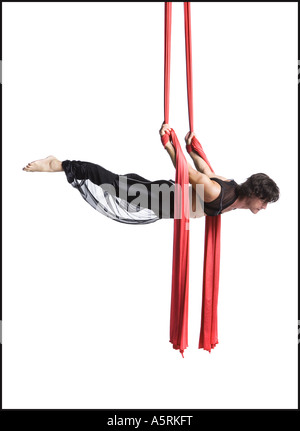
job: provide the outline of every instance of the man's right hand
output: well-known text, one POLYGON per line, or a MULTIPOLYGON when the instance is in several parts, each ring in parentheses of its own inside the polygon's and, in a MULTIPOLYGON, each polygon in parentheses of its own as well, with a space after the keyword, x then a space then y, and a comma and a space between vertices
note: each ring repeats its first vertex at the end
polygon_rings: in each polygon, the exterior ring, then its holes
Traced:
POLYGON ((185 141, 187 145, 191 145, 192 139, 195 135, 196 138, 196 136, 194 132, 188 132, 185 137, 185 141))
POLYGON ((163 123, 160 130, 159 129, 160 136, 163 136, 167 131, 167 134, 170 134, 171 133, 171 129, 169 125, 164 123, 163 123))

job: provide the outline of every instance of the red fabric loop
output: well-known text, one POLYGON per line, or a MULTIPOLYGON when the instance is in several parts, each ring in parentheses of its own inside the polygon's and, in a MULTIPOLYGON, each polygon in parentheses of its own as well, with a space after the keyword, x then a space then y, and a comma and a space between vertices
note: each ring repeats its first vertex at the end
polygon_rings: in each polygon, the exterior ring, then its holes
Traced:
POLYGON ((193 149, 191 143, 190 145, 186 144, 186 149, 188 153, 192 153, 191 152, 193 149))
POLYGON ((166 131, 164 135, 161 135, 161 141, 165 149, 166 144, 169 142, 170 138, 170 132, 168 131, 166 131))
POLYGON ((175 194, 173 242, 172 286, 170 322, 170 341, 173 345, 173 348, 179 350, 183 357, 184 350, 188 347, 188 309, 189 287, 189 187, 189 176, 187 162, 178 139, 174 131, 175 130, 171 130, 171 139, 176 151, 176 170, 175 183, 182 187, 175 188, 175 194))
POLYGON ((212 172, 213 170, 205 153, 202 146, 198 140, 194 135, 191 142, 192 149, 208 164, 208 165, 211 170, 212 172))

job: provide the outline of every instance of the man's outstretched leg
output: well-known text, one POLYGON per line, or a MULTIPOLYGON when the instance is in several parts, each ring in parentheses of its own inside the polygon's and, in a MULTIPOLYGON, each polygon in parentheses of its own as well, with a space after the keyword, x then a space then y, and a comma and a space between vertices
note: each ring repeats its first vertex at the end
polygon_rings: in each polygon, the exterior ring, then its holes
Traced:
POLYGON ((47 157, 27 164, 27 166, 23 168, 24 171, 29 172, 59 172, 63 171, 62 164, 62 162, 57 159, 57 158, 53 156, 49 156, 47 157))

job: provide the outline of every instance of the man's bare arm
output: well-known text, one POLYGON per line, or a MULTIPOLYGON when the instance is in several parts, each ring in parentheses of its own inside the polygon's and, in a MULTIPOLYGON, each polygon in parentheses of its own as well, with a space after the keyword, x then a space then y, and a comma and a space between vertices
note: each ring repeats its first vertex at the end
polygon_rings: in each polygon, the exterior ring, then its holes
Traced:
MULTIPOLYGON (((208 165, 196 152, 192 150, 189 154, 193 160, 194 164, 196 168, 199 172, 203 173, 209 177, 213 176, 213 173, 208 165)), ((185 141, 187 145, 191 145, 192 140, 193 136, 195 136, 194 132, 188 132, 186 136, 185 137, 185 141)))
MULTIPOLYGON (((210 178, 218 178, 225 181, 228 179, 222 176, 218 175, 217 175, 212 171, 208 165, 196 152, 192 150, 190 153, 189 153, 194 163, 195 168, 200 172, 204 174, 210 178)), ((191 145, 192 137, 196 135, 195 134, 190 132, 185 136, 185 140, 187 145, 191 145)))
MULTIPOLYGON (((194 190, 198 193, 199 191, 196 184, 204 185, 204 202, 210 202, 218 197, 220 192, 220 185, 215 182, 210 180, 209 176, 204 173, 200 172, 196 170, 188 163, 187 164, 189 172, 189 182, 192 186, 194 190)), ((169 140, 165 146, 165 148, 169 155, 175 168, 176 168, 176 151, 173 145, 169 138, 169 140)), ((160 131, 161 137, 166 131, 170 131, 168 124, 163 124, 160 131)))

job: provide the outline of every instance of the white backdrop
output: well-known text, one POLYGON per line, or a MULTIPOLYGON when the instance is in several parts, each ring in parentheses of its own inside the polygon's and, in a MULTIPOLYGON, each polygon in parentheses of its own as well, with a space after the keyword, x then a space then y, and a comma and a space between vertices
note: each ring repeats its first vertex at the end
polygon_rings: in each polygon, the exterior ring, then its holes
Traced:
MULTIPOLYGON (((197 349, 201 309, 204 219, 191 220, 189 341, 184 360, 169 342, 169 320, 173 235, 173 220, 163 220, 144 226, 123 225, 102 216, 86 203, 67 181, 64 174, 24 173, 22 169, 28 162, 53 154, 61 160, 74 159, 95 162, 116 173, 135 172, 151 180, 175 178, 174 168, 160 141, 158 131, 163 120, 163 75, 164 3, 3 3, 3 375, 3 408, 297 408, 297 200, 297 3, 209 3, 192 3, 193 65, 195 130, 217 174, 242 182, 253 173, 264 172, 276 181, 281 191, 281 199, 256 215, 244 209, 222 216, 222 247, 219 304, 219 345, 210 353, 197 349)), ((188 126, 186 91, 183 10, 183 3, 174 3, 173 8, 170 123, 183 145, 188 126)))

